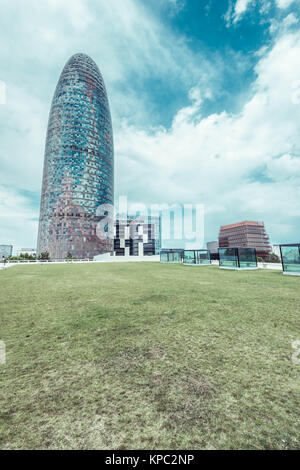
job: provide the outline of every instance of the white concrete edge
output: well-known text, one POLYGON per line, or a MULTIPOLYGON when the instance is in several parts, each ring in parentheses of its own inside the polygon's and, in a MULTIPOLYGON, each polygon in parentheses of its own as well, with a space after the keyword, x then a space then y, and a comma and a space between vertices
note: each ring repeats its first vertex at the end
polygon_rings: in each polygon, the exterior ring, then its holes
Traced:
POLYGON ((285 275, 294 276, 298 276, 298 277, 300 276, 300 272, 290 272, 284 271, 283 274, 285 275))
MULTIPOLYGON (((159 262, 162 264, 181 264, 184 266, 200 267, 211 266, 219 266, 218 260, 212 260, 212 265, 202 264, 198 265, 188 264, 177 262, 160 262, 160 255, 156 255, 154 256, 131 256, 127 257, 123 256, 118 257, 114 256, 100 260, 96 260, 92 261, 84 260, 57 261, 49 262, 45 261, 43 262, 39 261, 29 262, 9 262, 5 264, 7 265, 0 264, 0 270, 8 269, 14 266, 27 266, 31 265, 38 266, 52 265, 71 264, 83 264, 100 263, 137 262, 159 262)), ((272 263, 258 263, 258 268, 240 268, 220 267, 220 269, 238 270, 242 271, 245 270, 249 270, 266 269, 273 270, 282 271, 282 264, 272 263)), ((300 273, 287 272, 283 272, 283 274, 293 276, 300 276, 300 273)))
POLYGON ((184 266, 199 267, 212 266, 212 264, 202 264, 204 263, 197 264, 193 264, 183 263, 183 267, 184 266))
POLYGON ((257 270, 261 268, 258 267, 243 267, 245 268, 237 267, 232 267, 220 266, 220 269, 233 270, 245 271, 246 270, 257 270))

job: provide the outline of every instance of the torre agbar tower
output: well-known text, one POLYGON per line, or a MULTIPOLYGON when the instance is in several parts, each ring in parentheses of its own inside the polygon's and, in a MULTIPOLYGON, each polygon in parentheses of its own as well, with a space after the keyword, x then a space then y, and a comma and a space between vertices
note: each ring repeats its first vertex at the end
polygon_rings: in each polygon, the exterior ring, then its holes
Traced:
POLYGON ((73 55, 65 66, 58 82, 52 103, 47 131, 41 201, 37 253, 48 252, 51 260, 62 259, 69 255, 78 258, 92 258, 96 255, 113 251, 113 241, 105 234, 113 232, 113 219, 108 217, 104 218, 107 213, 103 210, 104 204, 113 206, 114 200, 114 162, 112 126, 108 99, 103 79, 95 62, 88 56, 82 53, 73 55), (99 232, 97 228, 102 220, 104 230, 99 232))

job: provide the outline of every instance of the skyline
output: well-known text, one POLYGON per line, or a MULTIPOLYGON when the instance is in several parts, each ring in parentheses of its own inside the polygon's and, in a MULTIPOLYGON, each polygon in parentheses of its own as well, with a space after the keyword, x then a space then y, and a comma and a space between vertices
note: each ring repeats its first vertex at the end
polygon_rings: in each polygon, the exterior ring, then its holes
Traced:
POLYGON ((20 6, 17 0, 4 1, 0 49, 1 65, 0 80, 6 84, 6 104, 0 105, 1 146, 0 157, 2 180, 0 184, 0 244, 14 244, 14 249, 36 245, 44 150, 48 115, 54 89, 61 70, 68 58, 78 52, 84 52, 95 60, 103 74, 110 101, 115 142, 115 197, 126 194, 130 202, 140 201, 146 204, 181 203, 205 204, 205 241, 216 240, 220 226, 243 220, 263 220, 273 243, 290 243, 299 241, 300 200, 300 33, 299 26, 300 10, 296 1, 287 0, 189 1, 164 0, 146 1, 124 0, 122 10, 117 0, 111 2, 84 0, 69 1, 45 0, 43 4, 30 0, 20 6))

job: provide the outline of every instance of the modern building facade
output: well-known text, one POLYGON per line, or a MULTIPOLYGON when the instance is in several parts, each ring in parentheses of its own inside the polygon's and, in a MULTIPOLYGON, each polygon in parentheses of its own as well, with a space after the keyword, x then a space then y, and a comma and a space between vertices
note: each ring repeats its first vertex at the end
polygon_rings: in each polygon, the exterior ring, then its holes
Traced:
POLYGON ((207 250, 210 251, 211 254, 217 254, 218 252, 219 246, 219 242, 217 241, 210 241, 212 242, 207 242, 207 250))
POLYGON ((128 217, 126 220, 118 219, 115 221, 114 234, 114 251, 116 256, 153 256, 156 254, 157 246, 160 246, 160 241, 155 238, 158 229, 157 226, 158 221, 150 219, 150 223, 146 223, 144 218, 137 219, 128 217))
POLYGON ((13 248, 13 246, 11 245, 0 245, 0 261, 4 256, 4 258, 8 258, 8 257, 12 256, 13 248))
POLYGON ((63 259, 70 254, 77 258, 92 258, 96 255, 113 251, 113 218, 107 208, 114 205, 114 164, 113 137, 110 110, 104 82, 96 63, 85 54, 74 54, 64 67, 54 94, 49 119, 45 151, 37 253, 48 251, 51 259, 63 259))
POLYGON ((207 249, 210 253, 210 259, 213 260, 219 260, 219 251, 218 253, 219 246, 219 242, 217 241, 210 241, 212 242, 207 242, 207 249))
POLYGON ((155 255, 159 255, 162 247, 162 225, 161 216, 148 216, 147 219, 147 223, 153 228, 153 232, 152 233, 151 238, 154 238, 155 242, 155 255))
POLYGON ((250 248, 255 248, 257 256, 266 257, 271 252, 271 248, 268 236, 263 222, 249 221, 245 221, 229 225, 223 226, 220 228, 219 239, 219 248, 241 247, 250 248))

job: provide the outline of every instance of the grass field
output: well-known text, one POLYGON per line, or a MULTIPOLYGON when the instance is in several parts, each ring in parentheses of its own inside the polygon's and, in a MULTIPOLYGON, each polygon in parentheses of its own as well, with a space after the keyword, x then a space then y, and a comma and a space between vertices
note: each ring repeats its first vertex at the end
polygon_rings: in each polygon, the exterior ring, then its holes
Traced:
POLYGON ((0 449, 70 448, 82 449, 299 449, 300 366, 292 362, 292 342, 300 338, 300 278, 286 277, 275 271, 234 272, 220 270, 216 267, 190 267, 152 263, 109 263, 101 264, 26 266, 16 267, 0 272, 0 339, 6 343, 7 355, 6 365, 0 365, 0 449))

